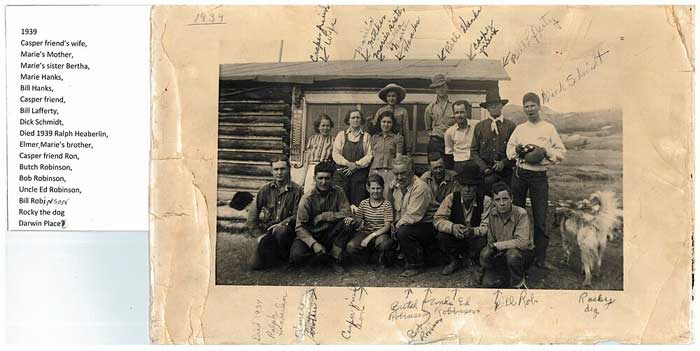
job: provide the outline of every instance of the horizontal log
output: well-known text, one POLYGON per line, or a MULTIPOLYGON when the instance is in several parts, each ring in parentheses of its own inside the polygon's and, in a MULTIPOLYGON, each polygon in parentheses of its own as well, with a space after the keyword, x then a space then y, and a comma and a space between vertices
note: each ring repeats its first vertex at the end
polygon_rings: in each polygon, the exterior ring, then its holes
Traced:
POLYGON ((260 128, 265 127, 286 129, 285 122, 269 122, 247 123, 219 121, 219 127, 256 127, 260 128))
POLYGON ((235 175, 262 176, 270 176, 270 166, 267 164, 238 164, 227 162, 218 161, 218 174, 235 175))
POLYGON ((219 116, 282 116, 287 115, 282 111, 233 111, 235 112, 227 111, 219 111, 219 116))
POLYGON ((231 103, 219 103, 219 111, 257 111, 279 111, 286 112, 290 110, 290 104, 259 104, 243 103, 239 104, 231 103))
POLYGON ((220 98, 219 103, 222 104, 286 104, 289 102, 282 100, 271 100, 265 99, 265 100, 243 99, 220 98))
POLYGON ((217 179, 217 183, 218 189, 231 191, 237 189, 241 191, 245 190, 251 192, 256 191, 264 185, 268 183, 272 180, 271 177, 240 177, 224 175, 219 175, 217 179))
POLYGON ((265 115, 219 115, 219 122, 242 123, 278 123, 283 125, 286 127, 288 126, 290 121, 289 117, 282 115, 271 115, 273 116, 265 115))
POLYGON ((218 159, 221 160, 251 161, 259 161, 270 162, 274 159, 277 159, 283 155, 282 151, 278 152, 242 151, 239 150, 225 149, 218 151, 218 159))
POLYGON ((258 127, 252 126, 248 127, 236 126, 219 126, 218 130, 220 135, 243 136, 275 136, 284 138, 288 138, 288 132, 285 128, 275 127, 258 127))
POLYGON ((288 146, 284 141, 280 140, 265 140, 237 139, 219 138, 218 148, 223 149, 241 149, 264 150, 277 150, 283 153, 287 152, 288 146))

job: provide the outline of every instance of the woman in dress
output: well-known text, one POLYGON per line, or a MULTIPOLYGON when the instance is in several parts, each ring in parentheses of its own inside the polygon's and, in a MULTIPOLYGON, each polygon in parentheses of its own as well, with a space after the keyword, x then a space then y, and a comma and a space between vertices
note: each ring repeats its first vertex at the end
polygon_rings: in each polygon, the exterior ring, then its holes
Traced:
POLYGON ((365 122, 364 116, 360 110, 355 109, 348 112, 345 118, 345 123, 350 126, 345 130, 339 131, 333 143, 332 156, 338 167, 338 172, 336 172, 336 184, 343 188, 351 205, 358 206, 361 201, 367 197, 366 183, 369 173, 369 169, 373 156, 370 137, 361 127, 365 122))
POLYGON ((314 166, 320 162, 332 160, 332 151, 333 137, 330 133, 334 125, 332 120, 327 114, 322 114, 314 123, 315 134, 308 139, 304 156, 306 171, 303 186, 305 194, 311 191, 315 187, 314 174, 314 166))
POLYGON ((408 119, 408 113, 407 109, 399 105, 406 98, 406 92, 404 88, 399 85, 394 83, 390 83, 379 91, 378 95, 381 100, 388 104, 378 109, 370 123, 371 127, 369 131, 373 135, 381 132, 381 128, 379 118, 382 113, 389 111, 393 113, 394 119, 394 123, 392 129, 393 133, 403 136, 406 143, 404 145, 405 149, 400 150, 402 153, 411 154, 413 147, 406 142, 411 138, 408 137, 409 128, 408 119))

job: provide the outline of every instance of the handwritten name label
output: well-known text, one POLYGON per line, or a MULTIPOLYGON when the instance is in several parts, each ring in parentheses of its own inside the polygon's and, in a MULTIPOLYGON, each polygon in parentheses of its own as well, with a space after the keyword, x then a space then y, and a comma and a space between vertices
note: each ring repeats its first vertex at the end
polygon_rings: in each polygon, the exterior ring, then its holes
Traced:
POLYGON ((285 312, 287 300, 287 295, 286 290, 280 299, 277 300, 273 305, 273 312, 267 315, 266 335, 271 339, 276 340, 278 336, 283 336, 284 330, 285 312))
POLYGON ((530 292, 527 290, 522 290, 517 294, 507 294, 501 291, 502 290, 497 290, 494 295, 495 295, 494 302, 494 311, 498 311, 504 308, 525 308, 536 305, 539 301, 535 297, 534 293, 530 292))
POLYGON ((263 337, 265 336, 273 341, 284 334, 284 329, 285 313, 287 302, 287 295, 286 290, 281 297, 273 302, 271 306, 260 299, 256 299, 254 310, 254 314, 252 322, 252 338, 258 342, 262 342, 263 337))
POLYGON ((588 59, 587 59, 581 64, 577 65, 575 72, 570 73, 553 88, 547 89, 542 89, 542 100, 544 104, 546 104, 576 85, 581 81, 600 68, 607 60, 605 56, 609 54, 611 50, 599 49, 588 59))
POLYGON ((537 22, 529 25, 524 36, 519 40, 516 46, 508 51, 502 58, 502 65, 505 67, 510 64, 516 64, 524 53, 532 46, 544 42, 546 30, 555 29, 562 30, 562 28, 558 19, 554 17, 547 12, 541 16, 537 22))
POLYGON ((256 301, 252 323, 252 338, 258 342, 260 342, 262 338, 262 324, 260 320, 261 316, 263 312, 263 304, 260 299, 256 299, 256 301))
POLYGON ((430 338, 438 326, 445 322, 445 318, 454 317, 461 317, 472 314, 479 314, 480 310, 471 306, 471 298, 459 295, 459 289, 452 289, 450 294, 444 295, 433 295, 432 289, 428 288, 422 297, 416 297, 410 298, 413 294, 412 289, 405 289, 406 294, 405 299, 392 302, 388 319, 391 321, 404 320, 415 321, 415 325, 411 326, 406 332, 406 336, 410 338, 412 343, 419 342, 424 342, 430 338))
POLYGON ((318 299, 315 288, 307 290, 298 307, 298 318, 297 323, 294 328, 296 337, 298 340, 303 342, 308 335, 314 342, 317 334, 318 299))
POLYGON ((350 288, 351 292, 351 296, 348 298, 344 298, 349 301, 347 305, 348 309, 348 314, 345 321, 345 329, 341 331, 341 336, 348 341, 352 336, 352 332, 354 329, 361 330, 363 325, 365 305, 362 301, 363 296, 368 295, 367 290, 363 287, 356 287, 354 288, 350 288))
POLYGON ((579 295, 578 302, 579 304, 584 306, 584 313, 589 313, 595 320, 599 314, 603 311, 608 310, 616 301, 616 299, 611 297, 606 296, 600 293, 596 295, 591 296, 588 292, 584 292, 579 295))
POLYGON ((388 15, 383 15, 376 19, 372 17, 368 17, 364 22, 365 27, 362 31, 362 41, 354 51, 353 58, 361 57, 364 61, 374 60, 385 61, 387 54, 392 54, 399 60, 405 58, 411 46, 420 24, 420 18, 414 19, 403 19, 407 9, 401 7, 397 7, 388 15))
POLYGON ((484 56, 488 57, 488 53, 486 51, 493 39, 500 30, 494 27, 492 19, 489 24, 485 26, 483 30, 480 30, 480 34, 478 38, 474 41, 470 47, 470 51, 468 57, 471 61, 479 53, 483 54, 484 56), (473 50, 477 50, 477 54, 474 53, 473 50))
POLYGON ((437 56, 441 61, 445 60, 452 52, 455 46, 463 36, 467 34, 468 31, 473 24, 479 17, 482 11, 481 6, 477 9, 472 11, 472 15, 466 20, 461 16, 458 17, 460 22, 459 26, 459 30, 454 30, 449 39, 446 40, 443 46, 437 56))
POLYGON ((313 42, 313 52, 310 56, 311 61, 316 62, 320 60, 324 62, 328 61, 330 57, 328 53, 328 50, 332 43, 333 36, 338 34, 336 30, 337 18, 330 16, 329 12, 331 8, 328 4, 325 6, 318 6, 319 23, 315 26, 316 30, 316 38, 313 42))

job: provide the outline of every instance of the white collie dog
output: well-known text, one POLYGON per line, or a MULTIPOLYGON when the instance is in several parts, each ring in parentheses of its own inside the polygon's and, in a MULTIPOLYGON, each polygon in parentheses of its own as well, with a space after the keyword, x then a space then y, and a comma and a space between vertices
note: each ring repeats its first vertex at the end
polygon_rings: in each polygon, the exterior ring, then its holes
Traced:
POLYGON ((621 235, 622 217, 622 210, 618 208, 618 200, 614 193, 607 191, 597 191, 577 209, 557 207, 555 219, 559 220, 562 239, 562 245, 564 252, 563 263, 568 263, 574 245, 578 245, 580 250, 582 270, 585 275, 582 287, 591 287, 591 280, 593 273, 597 276, 600 272, 603 257, 607 242, 615 237, 615 232, 619 230, 621 235))

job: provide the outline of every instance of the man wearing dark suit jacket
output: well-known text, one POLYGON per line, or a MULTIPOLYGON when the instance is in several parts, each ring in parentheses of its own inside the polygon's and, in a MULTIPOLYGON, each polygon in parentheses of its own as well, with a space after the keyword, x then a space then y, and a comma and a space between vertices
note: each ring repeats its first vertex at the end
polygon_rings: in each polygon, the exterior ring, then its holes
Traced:
POLYGON ((492 184, 499 181, 503 181, 508 185, 511 181, 513 166, 513 162, 506 157, 506 149, 508 141, 516 126, 515 123, 503 117, 502 112, 503 107, 508 103, 508 99, 502 99, 497 92, 489 91, 486 97, 486 101, 479 105, 488 110, 490 117, 479 122, 475 128, 471 148, 471 158, 479 167, 484 177, 484 182, 486 187, 485 191, 488 192, 492 184))

